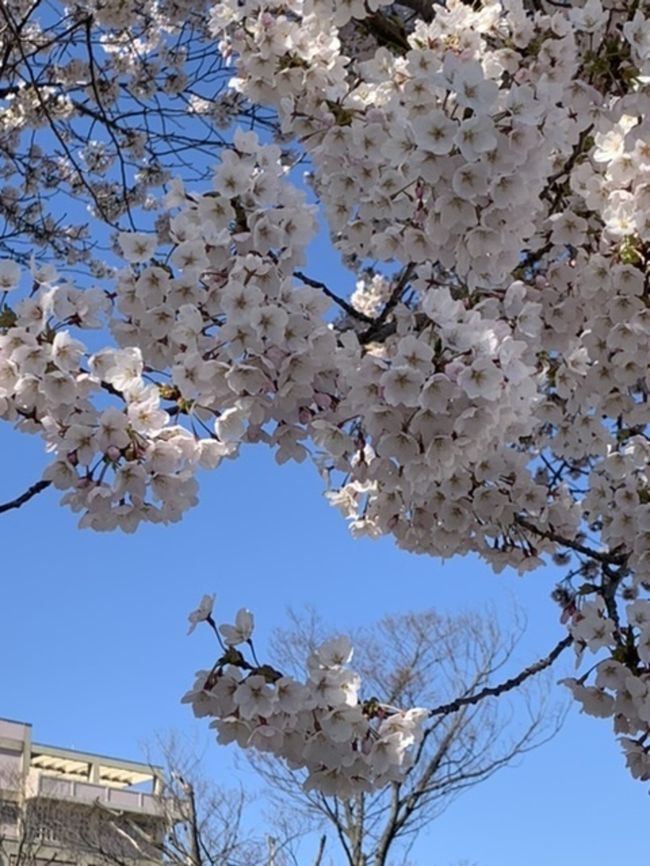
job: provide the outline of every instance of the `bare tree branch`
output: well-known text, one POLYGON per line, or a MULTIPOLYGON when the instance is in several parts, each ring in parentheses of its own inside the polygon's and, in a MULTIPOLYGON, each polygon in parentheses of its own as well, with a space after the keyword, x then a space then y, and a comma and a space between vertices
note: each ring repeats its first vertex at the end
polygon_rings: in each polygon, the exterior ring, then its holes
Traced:
POLYGON ((367 323, 372 323, 376 320, 355 308, 345 300, 337 295, 328 288, 326 284, 320 281, 312 279, 300 271, 295 271, 294 276, 310 287, 319 289, 349 315, 358 320, 367 323))
POLYGON ((327 839, 326 835, 324 833, 320 839, 316 857, 314 861, 313 866, 321 866, 322 859, 324 855, 325 847, 327 839))
POLYGON ((509 679, 497 686, 488 686, 475 694, 458 698, 451 702, 439 706, 429 711, 429 716, 444 715, 455 712, 465 706, 476 704, 488 697, 501 695, 523 684, 526 680, 551 666, 563 651, 573 643, 573 637, 569 635, 560 641, 547 656, 526 668, 516 676, 509 679))
POLYGON ((31 486, 21 495, 10 501, 0 505, 0 513, 19 508, 50 486, 52 482, 48 480, 40 480, 31 486))

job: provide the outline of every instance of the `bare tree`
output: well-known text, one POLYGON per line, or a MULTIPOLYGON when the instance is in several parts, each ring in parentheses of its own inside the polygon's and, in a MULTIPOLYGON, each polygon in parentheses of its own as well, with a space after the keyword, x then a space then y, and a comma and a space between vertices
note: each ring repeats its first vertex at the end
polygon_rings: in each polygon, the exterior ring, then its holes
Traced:
POLYGON ((98 839, 89 838, 88 842, 96 848, 108 865, 127 866, 129 859, 148 859, 175 866, 254 866, 267 863, 267 843, 264 835, 250 829, 245 822, 245 810, 251 799, 241 787, 221 787, 201 771, 201 762, 190 750, 181 746, 177 738, 171 738, 162 745, 165 767, 161 782, 160 802, 167 833, 158 838, 127 815, 97 804, 107 824, 131 852, 130 857, 119 856, 115 850, 98 839))
MULTIPOLYGON (((335 846, 347 866, 391 866, 405 862, 415 837, 464 792, 551 738, 559 730, 564 712, 548 703, 548 680, 521 688, 508 705, 504 698, 464 704, 454 713, 431 718, 404 784, 395 784, 381 792, 343 799, 303 790, 304 774, 256 753, 250 760, 267 784, 275 822, 295 822, 298 815, 303 819, 303 830, 328 829, 328 852, 335 846)), ((492 611, 449 616, 428 612, 383 617, 376 625, 355 631, 355 667, 372 693, 385 704, 401 706, 433 706, 457 698, 470 698, 492 683, 496 674, 506 669, 525 628, 520 615, 509 630, 502 629, 492 611)), ((291 627, 276 632, 272 645, 275 659, 283 670, 295 671, 315 644, 333 635, 313 609, 303 616, 291 611, 291 627)))

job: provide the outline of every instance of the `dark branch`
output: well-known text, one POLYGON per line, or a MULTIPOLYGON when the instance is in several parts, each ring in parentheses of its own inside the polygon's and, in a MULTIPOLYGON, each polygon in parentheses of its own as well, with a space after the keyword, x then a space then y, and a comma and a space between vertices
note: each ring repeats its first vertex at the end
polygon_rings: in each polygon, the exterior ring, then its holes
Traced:
POLYGON ((566 635, 553 649, 548 655, 521 671, 518 675, 507 680, 501 684, 493 687, 488 686, 475 694, 459 698, 449 703, 441 705, 429 711, 429 716, 444 715, 455 712, 465 706, 475 704, 488 697, 495 697, 507 692, 523 684, 526 680, 551 666, 563 651, 572 644, 574 638, 570 635, 566 635))
POLYGON ((320 290, 352 317, 369 324, 374 322, 374 319, 359 311, 346 301, 335 294, 325 284, 320 281, 312 279, 300 271, 295 271, 294 276, 306 285, 320 290))
POLYGON ((326 835, 322 835, 320 839, 317 854, 314 862, 314 866, 320 866, 324 853, 327 838, 326 835))
POLYGON ((10 501, 0 505, 0 513, 19 508, 40 493, 49 487, 53 483, 49 480, 42 480, 32 485, 30 488, 21 495, 10 501))
POLYGON ((359 340, 363 345, 376 339, 386 323, 389 316, 401 299, 412 276, 414 271, 414 266, 411 262, 403 271, 394 288, 389 299, 384 306, 379 316, 373 320, 369 328, 359 336, 359 340))
POLYGON ((521 516, 516 516, 515 521, 518 525, 538 536, 555 542, 573 550, 606 565, 624 565, 626 558, 624 554, 616 554, 598 551, 583 544, 573 539, 567 538, 555 532, 552 528, 546 529, 541 529, 521 516))

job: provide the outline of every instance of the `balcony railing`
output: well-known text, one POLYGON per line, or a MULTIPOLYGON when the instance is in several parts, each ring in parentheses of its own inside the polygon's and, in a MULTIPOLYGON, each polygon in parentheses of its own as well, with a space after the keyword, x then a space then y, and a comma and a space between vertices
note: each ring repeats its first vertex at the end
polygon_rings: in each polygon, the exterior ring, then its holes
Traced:
POLYGON ((161 798, 145 792, 131 791, 88 782, 55 778, 32 768, 29 774, 26 795, 29 799, 40 797, 58 799, 91 805, 97 801, 118 809, 157 816, 165 814, 161 798))

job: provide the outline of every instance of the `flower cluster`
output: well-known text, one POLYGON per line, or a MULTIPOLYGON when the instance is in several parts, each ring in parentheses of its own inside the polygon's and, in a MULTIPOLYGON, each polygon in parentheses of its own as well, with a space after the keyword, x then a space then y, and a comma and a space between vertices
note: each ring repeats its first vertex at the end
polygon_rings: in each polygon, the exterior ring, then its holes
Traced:
POLYGON ((419 708, 403 711, 382 705, 375 699, 360 701, 361 678, 347 666, 353 656, 349 640, 343 637, 327 641, 312 651, 306 663, 306 679, 301 682, 257 661, 252 643, 253 617, 245 608, 238 612, 235 625, 216 625, 212 617, 213 596, 205 596, 198 610, 190 614, 191 628, 199 621, 207 621, 220 639, 223 653, 210 671, 199 671, 193 688, 182 700, 191 704, 197 717, 214 717, 211 726, 217 729, 219 743, 235 742, 242 748, 254 748, 284 759, 291 768, 306 770, 305 790, 315 788, 324 794, 346 797, 379 789, 389 783, 402 781, 413 759, 413 750, 421 740, 428 711, 419 708), (253 657, 249 662, 237 647, 247 644, 253 657))
MULTIPOLYGON (((216 467, 222 458, 235 455, 242 439, 265 438, 263 425, 275 418, 277 430, 269 440, 278 446, 279 460, 307 453, 297 441, 305 433, 295 425, 295 399, 312 402, 318 374, 326 375, 336 351, 335 336, 322 319, 329 302, 312 287, 292 288, 292 269, 303 262, 303 249, 314 232, 314 214, 299 191, 278 183, 285 171, 277 146, 260 146, 254 133, 235 136, 236 148, 215 173, 215 191, 192 197, 177 187, 174 195, 186 205, 170 222, 169 232, 174 244, 172 267, 149 263, 158 246, 157 236, 126 232, 118 236, 122 254, 134 268, 120 272, 112 299, 121 317, 114 316, 109 325, 120 347, 102 349, 89 356, 83 343, 71 337, 67 327, 97 327, 97 311, 106 312, 110 304, 105 292, 81 291, 49 282, 6 312, 12 325, 0 339, 2 418, 18 418, 21 428, 40 432, 58 459, 45 474, 60 490, 70 490, 63 500, 82 515, 82 525, 105 531, 118 527, 132 532, 141 521, 174 521, 196 501, 196 470, 216 467), (117 406, 88 399, 99 392, 118 398, 117 406), (194 430, 172 421, 186 416, 194 430), (155 373, 170 367, 169 378, 155 373), (161 405, 165 399, 173 404, 167 412, 161 405)), ((5 282, 17 282, 20 270, 5 264, 5 282)))
POLYGON ((12 325, 0 338, 0 417, 15 422, 24 432, 40 432, 56 459, 45 472, 45 477, 66 494, 63 501, 75 511, 83 510, 81 525, 103 530, 119 526, 128 532, 136 529, 140 510, 150 520, 175 520, 195 499, 196 481, 187 466, 205 459, 215 462, 185 429, 171 425, 169 415, 161 409, 159 389, 144 380, 142 359, 139 349, 106 349, 91 356, 85 344, 72 336, 68 327, 72 322, 77 329, 98 328, 103 322, 109 301, 104 291, 80 291, 63 282, 57 285, 40 283, 36 291, 3 314, 11 317, 12 325), (98 395, 105 392, 122 396, 121 408, 102 403, 98 395), (157 505, 144 500, 147 481, 157 505))
POLYGON ((585 685, 591 671, 579 679, 571 678, 563 680, 587 714, 599 717, 614 717, 614 732, 622 735, 620 739, 630 771, 634 777, 644 781, 650 780, 650 745, 647 741, 650 730, 650 602, 638 599, 626 605, 626 625, 622 626, 608 617, 604 603, 600 599, 595 602, 587 602, 574 616, 570 628, 579 656, 588 648, 591 652, 608 651, 611 655, 594 665, 594 685, 585 685))

